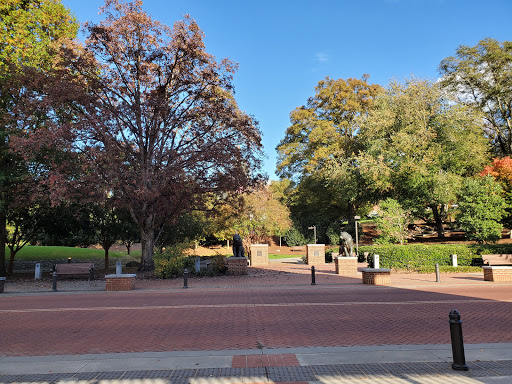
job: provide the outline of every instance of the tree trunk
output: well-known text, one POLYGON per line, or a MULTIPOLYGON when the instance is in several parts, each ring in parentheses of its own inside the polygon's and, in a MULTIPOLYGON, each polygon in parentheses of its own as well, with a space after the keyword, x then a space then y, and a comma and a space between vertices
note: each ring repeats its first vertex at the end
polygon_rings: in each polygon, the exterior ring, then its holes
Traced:
POLYGON ((130 255, 131 247, 131 243, 127 244, 125 244, 125 245, 127 249, 127 253, 128 257, 130 255))
POLYGON ((7 221, 5 212, 0 212, 0 277, 4 277, 6 276, 6 272, 5 263, 6 259, 5 256, 6 256, 5 252, 7 233, 6 227, 7 221))
POLYGON ((9 260, 8 269, 7 273, 9 274, 13 274, 13 267, 16 253, 18 252, 14 251, 12 250, 14 249, 10 249, 10 256, 9 260))
POLYGON ((106 273, 108 271, 109 263, 109 248, 111 247, 107 247, 105 248, 104 249, 104 261, 105 269, 106 273))
POLYGON ((433 205, 429 206, 431 207, 436 226, 436 230, 438 234, 438 238, 442 239, 445 238, 443 225, 441 217, 439 213, 437 205, 433 205))
POLYGON ((154 262, 153 257, 155 241, 155 232, 153 228, 149 230, 145 230, 141 231, 142 249, 140 271, 154 271, 154 262))

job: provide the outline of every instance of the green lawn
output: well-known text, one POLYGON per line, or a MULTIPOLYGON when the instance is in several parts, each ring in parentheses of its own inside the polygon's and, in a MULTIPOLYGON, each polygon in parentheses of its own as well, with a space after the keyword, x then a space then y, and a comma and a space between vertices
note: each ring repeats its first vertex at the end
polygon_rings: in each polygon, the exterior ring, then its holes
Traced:
POLYGON ((269 254, 269 259, 276 259, 293 258, 299 258, 303 255, 294 255, 276 254, 269 254))
MULTIPOLYGON (((70 257, 74 260, 82 260, 98 258, 103 260, 104 256, 104 250, 102 249, 74 248, 76 247, 48 246, 24 246, 16 255, 16 260, 32 260, 36 261, 45 260, 67 259, 70 257)), ((127 256, 126 251, 109 251, 109 258, 114 258, 127 256)), ((140 251, 136 252, 131 252, 131 256, 140 257, 140 251)), ((6 247, 6 258, 9 259, 9 249, 6 247)))

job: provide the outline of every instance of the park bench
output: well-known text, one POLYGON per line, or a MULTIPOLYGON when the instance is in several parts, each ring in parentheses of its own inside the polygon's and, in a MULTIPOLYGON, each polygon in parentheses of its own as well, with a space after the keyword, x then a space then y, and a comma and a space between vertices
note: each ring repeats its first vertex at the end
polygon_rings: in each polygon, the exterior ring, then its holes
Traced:
POLYGON ((293 246, 289 249, 293 252, 298 251, 298 252, 303 251, 305 251, 305 247, 301 246, 293 246))
POLYGON ((79 275, 88 274, 88 280, 94 280, 94 263, 69 263, 65 264, 55 264, 55 272, 59 275, 79 275))
POLYGON ((512 254, 492 254, 488 255, 482 255, 482 257, 484 265, 489 266, 508 265, 512 265, 512 254))

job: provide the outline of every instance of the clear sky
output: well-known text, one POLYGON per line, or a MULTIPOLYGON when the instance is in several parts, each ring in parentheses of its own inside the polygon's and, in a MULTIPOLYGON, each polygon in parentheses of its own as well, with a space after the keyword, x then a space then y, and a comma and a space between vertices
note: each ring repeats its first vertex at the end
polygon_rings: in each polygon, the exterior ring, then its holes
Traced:
MULTIPOLYGON (((182 1, 162 0, 145 0, 143 7, 152 17, 170 26, 186 14, 191 14, 205 34, 206 51, 221 59, 225 57, 239 63, 239 70, 235 76, 236 98, 241 109, 254 116, 260 123, 266 155, 264 170, 271 179, 276 179, 275 170, 277 155, 275 149, 289 125, 289 115, 292 110, 305 104, 308 98, 314 95, 314 88, 318 81, 328 76, 332 78, 360 78, 365 72, 370 75, 370 82, 386 86, 392 78, 401 79, 412 76, 433 79, 438 77, 438 65, 443 58, 453 55, 459 45, 475 46, 482 38, 490 37, 499 41, 512 40, 512 0, 308 0, 186 0, 182 1)), ((99 21, 98 9, 104 0, 62 0, 80 21, 99 21)))

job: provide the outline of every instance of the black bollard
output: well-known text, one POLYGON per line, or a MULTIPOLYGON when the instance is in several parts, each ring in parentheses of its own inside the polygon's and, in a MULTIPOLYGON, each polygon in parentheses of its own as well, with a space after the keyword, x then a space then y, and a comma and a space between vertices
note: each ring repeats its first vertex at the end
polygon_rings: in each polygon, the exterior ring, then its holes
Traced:
POLYGON ((188 278, 189 272, 187 268, 185 268, 184 273, 184 287, 182 288, 188 288, 188 278))
POLYGON ((439 265, 438 263, 435 264, 436 278, 436 282, 440 282, 440 278, 439 265))
POLYGON ((462 322, 460 319, 461 317, 457 310, 453 309, 450 313, 449 318, 451 338, 452 347, 453 359, 452 369, 457 370, 465 371, 469 370, 469 369, 465 361, 465 356, 464 351, 462 331, 462 322))
POLYGON ((57 272, 55 272, 57 271, 53 272, 52 279, 52 291, 57 291, 57 272))
POLYGON ((316 285, 315 276, 315 268, 313 265, 311 268, 311 278, 312 280, 311 285, 316 285))

